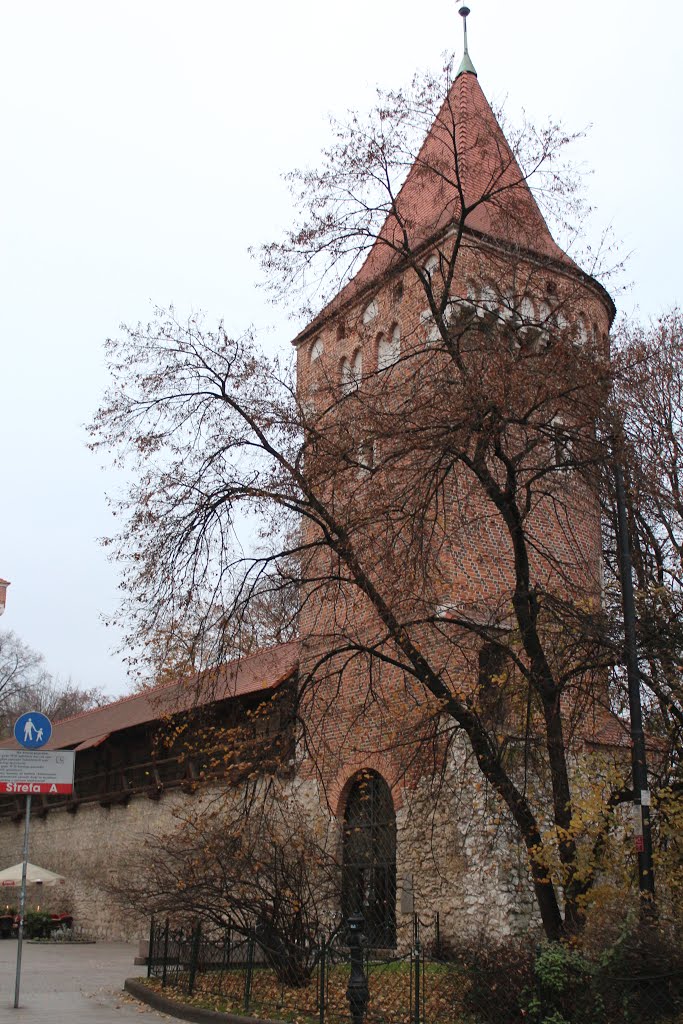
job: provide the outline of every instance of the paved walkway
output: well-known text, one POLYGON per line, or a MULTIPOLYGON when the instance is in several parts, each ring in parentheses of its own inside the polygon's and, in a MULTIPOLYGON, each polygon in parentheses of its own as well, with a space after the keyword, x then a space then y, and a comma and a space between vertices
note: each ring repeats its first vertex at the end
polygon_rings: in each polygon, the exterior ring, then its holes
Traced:
POLYGON ((23 943, 20 1008, 13 1009, 17 940, 0 940, 0 1023, 5 1024, 93 1024, 125 1024, 135 1021, 139 1024, 153 1024, 174 1019, 143 1007, 122 991, 123 981, 130 976, 141 976, 145 969, 133 965, 136 946, 122 943, 70 944, 60 945, 23 943))

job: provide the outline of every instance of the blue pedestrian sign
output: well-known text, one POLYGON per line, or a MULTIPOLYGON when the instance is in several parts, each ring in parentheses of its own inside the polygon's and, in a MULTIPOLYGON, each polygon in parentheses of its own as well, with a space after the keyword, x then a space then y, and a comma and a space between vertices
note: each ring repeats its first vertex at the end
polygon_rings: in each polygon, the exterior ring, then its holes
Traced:
POLYGON ((52 731, 51 721, 43 714, 36 711, 23 714, 14 724, 14 736, 20 745, 28 749, 38 749, 42 747, 49 741, 52 731))

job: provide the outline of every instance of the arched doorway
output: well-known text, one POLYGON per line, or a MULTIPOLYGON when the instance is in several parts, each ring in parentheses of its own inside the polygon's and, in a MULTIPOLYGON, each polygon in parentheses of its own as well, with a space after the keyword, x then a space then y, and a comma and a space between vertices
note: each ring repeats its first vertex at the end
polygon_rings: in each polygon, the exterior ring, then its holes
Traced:
POLYGON ((391 792, 385 780, 376 772, 367 770, 358 773, 353 780, 347 796, 344 817, 342 872, 342 911, 346 919, 352 913, 362 912, 365 918, 365 933, 371 945, 393 948, 396 941, 396 820, 391 792))

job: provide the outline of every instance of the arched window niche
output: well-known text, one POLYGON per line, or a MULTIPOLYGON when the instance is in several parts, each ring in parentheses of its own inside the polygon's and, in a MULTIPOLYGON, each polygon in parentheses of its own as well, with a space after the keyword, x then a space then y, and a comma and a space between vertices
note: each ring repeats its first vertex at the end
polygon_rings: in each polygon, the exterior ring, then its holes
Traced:
POLYGON ((398 324, 393 326, 390 338, 383 333, 379 335, 377 343, 377 366, 379 371, 386 369, 394 364, 399 360, 401 344, 400 331, 398 324))
POLYGON ((311 345, 309 351, 309 359, 310 363, 313 363, 321 357, 324 351, 324 345, 321 337, 319 335, 311 345))
POLYGON ((341 904, 344 918, 359 912, 365 917, 365 934, 371 947, 390 948, 396 946, 396 820, 393 801, 389 785, 379 773, 368 769, 358 773, 352 778, 345 805, 343 831, 341 904))
POLYGON ((367 325, 376 319, 379 312, 379 306, 376 299, 372 299, 365 308, 362 315, 362 321, 363 325, 367 325))

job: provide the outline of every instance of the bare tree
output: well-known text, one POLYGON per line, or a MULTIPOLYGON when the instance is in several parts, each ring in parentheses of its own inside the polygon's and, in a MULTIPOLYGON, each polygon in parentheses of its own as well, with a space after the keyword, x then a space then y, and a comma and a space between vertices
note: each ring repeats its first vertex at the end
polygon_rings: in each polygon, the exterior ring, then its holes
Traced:
POLYGON ((51 674, 44 666, 44 656, 27 645, 12 631, 2 631, 0 635, 0 737, 11 735, 14 720, 28 710, 39 710, 56 722, 105 703, 106 699, 100 688, 96 687, 85 689, 69 680, 63 681, 51 674))
POLYGON ((288 585, 284 585, 282 571, 273 580, 266 573, 240 596, 233 595, 234 601, 240 605, 240 614, 236 616, 232 599, 227 603, 232 612, 226 616, 224 607, 211 600, 197 599, 174 606, 173 610, 162 608, 144 645, 133 650, 126 648, 126 660, 136 687, 142 690, 183 679, 191 680, 206 667, 251 654, 260 649, 292 640, 297 636, 298 591, 291 583, 296 577, 296 567, 291 565, 286 567, 288 585))
MULTIPOLYGON (((646 692, 645 711, 650 736, 657 739, 658 752, 652 766, 661 788, 672 784, 683 792, 683 679, 680 672, 683 661, 683 634, 680 623, 683 612, 683 496, 681 486, 683 467, 683 317, 676 307, 651 324, 624 323, 618 336, 619 356, 616 397, 624 425, 620 455, 627 469, 629 512, 638 613, 638 634, 641 680, 646 692)), ((614 572, 614 560, 608 556, 607 567, 614 572)))
POLYGON ((300 804, 272 780, 248 785, 228 796, 215 796, 190 813, 179 816, 175 829, 148 837, 140 861, 113 890, 118 899, 138 912, 173 914, 175 920, 202 920, 206 932, 224 932, 229 926, 235 936, 255 937, 281 982, 295 986, 306 984, 315 964, 316 945, 328 934, 333 918, 339 871, 333 851, 328 849, 327 836, 316 830, 300 804))
POLYGON ((581 216, 576 179, 564 174, 563 149, 569 138, 559 127, 508 129, 508 143, 479 92, 466 109, 452 87, 443 102, 443 80, 423 79, 405 93, 386 94, 370 119, 341 126, 322 170, 297 176, 303 218, 285 241, 264 248, 264 262, 280 298, 302 286, 319 302, 337 296, 299 339, 306 351, 320 329, 372 346, 364 326, 380 291, 413 309, 392 356, 341 370, 336 357, 316 360, 316 377, 297 381, 289 363, 261 355, 253 338, 205 328, 196 316, 182 322, 171 310, 107 343, 114 383, 93 425, 95 448, 119 451, 135 468, 135 482, 121 508, 124 525, 111 550, 123 566, 129 643, 144 646, 163 619, 199 605, 219 612, 224 637, 239 627, 254 596, 297 592, 306 641, 299 703, 309 751, 322 758, 328 707, 350 737, 361 713, 389 724, 376 742, 399 753, 408 773, 425 737, 443 760, 455 740, 464 736, 481 778, 493 790, 524 844, 544 929, 553 938, 581 927, 581 905, 594 875, 580 864, 568 750, 586 733, 588 719, 608 703, 604 671, 613 659, 600 606, 598 468, 606 457, 595 425, 612 383, 606 340, 611 301, 553 242, 530 190, 567 226, 581 216), (361 669, 368 685, 350 710, 337 698, 361 669), (479 557, 479 589, 460 587, 456 566, 479 557), (431 196, 431 229, 416 215, 425 194, 431 196), (244 551, 245 522, 253 530, 253 550, 244 551), (547 786, 530 786, 531 769, 547 786))
POLYGON ((20 688, 40 678, 43 668, 43 656, 29 647, 13 631, 1 631, 0 636, 0 701, 4 705, 18 692, 20 688))

